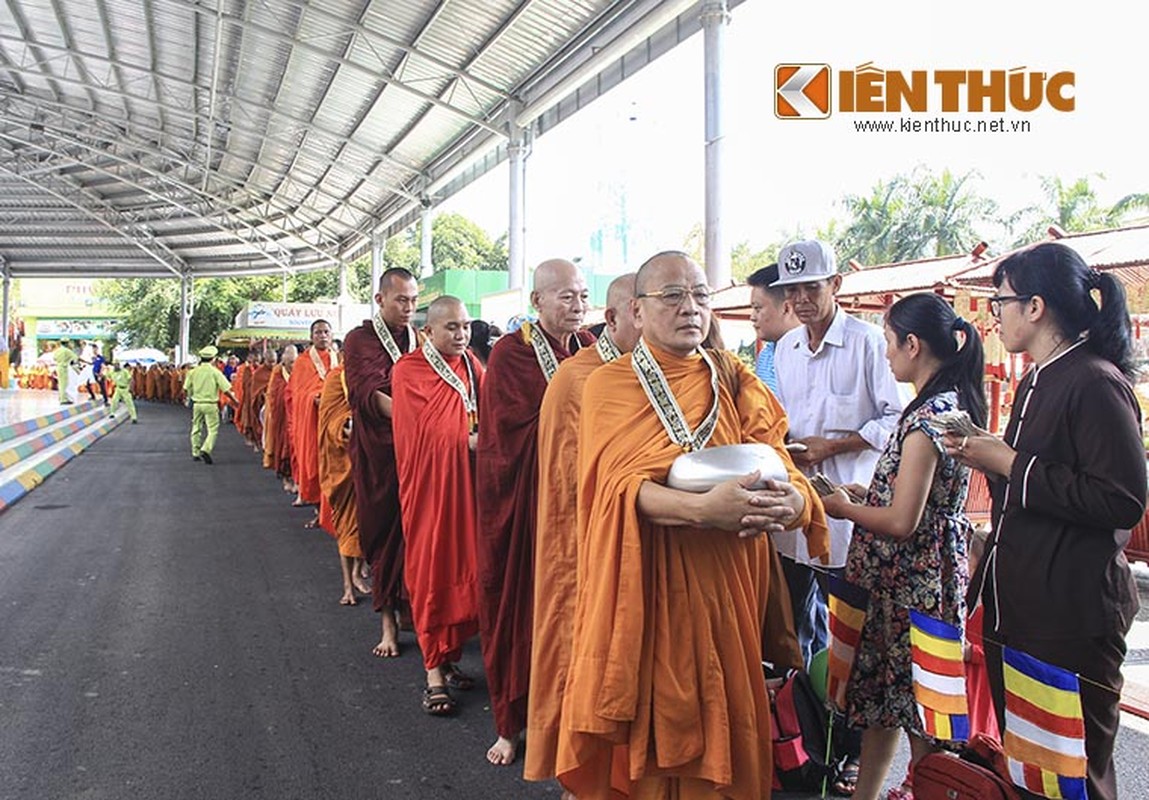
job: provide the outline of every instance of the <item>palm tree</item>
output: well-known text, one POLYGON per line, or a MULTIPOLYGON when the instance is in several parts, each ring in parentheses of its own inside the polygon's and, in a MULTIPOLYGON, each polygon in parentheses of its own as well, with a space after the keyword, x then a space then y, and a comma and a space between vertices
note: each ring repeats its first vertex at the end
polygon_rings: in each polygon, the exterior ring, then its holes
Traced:
POLYGON ((853 218, 835 244, 844 261, 854 259, 865 264, 886 263, 967 252, 982 238, 977 229, 996 224, 997 208, 996 202, 975 193, 971 184, 978 175, 974 171, 955 177, 948 169, 936 176, 920 166, 909 175, 899 175, 886 182, 879 182, 867 197, 847 195, 842 203, 853 218))
MULTIPOLYGON (((1060 177, 1042 176, 1041 182, 1045 200, 1044 205, 1032 206, 1023 210, 1016 215, 1018 219, 1029 217, 1032 221, 1014 244, 1020 246, 1046 238, 1049 226, 1054 224, 1068 232, 1080 232, 1117 227, 1127 221, 1134 211, 1149 209, 1149 194, 1137 193, 1126 195, 1111 207, 1107 208, 1099 203, 1089 177, 1082 177, 1066 184, 1060 177)), ((1091 176, 1104 180, 1103 174, 1091 176)))

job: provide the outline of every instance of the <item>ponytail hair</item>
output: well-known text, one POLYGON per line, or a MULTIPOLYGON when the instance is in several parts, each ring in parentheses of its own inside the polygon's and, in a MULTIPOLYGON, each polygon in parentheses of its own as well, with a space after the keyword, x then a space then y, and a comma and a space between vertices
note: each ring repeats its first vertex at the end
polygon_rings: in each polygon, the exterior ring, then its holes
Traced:
POLYGON ((1087 334, 1087 348, 1113 364, 1130 379, 1135 372, 1130 321, 1124 287, 1112 274, 1089 268, 1076 250, 1055 242, 1047 242, 1013 254, 998 264, 993 275, 993 284, 999 288, 1007 278, 1015 294, 1041 296, 1060 333, 1071 342, 1087 334), (1097 289, 1101 300, 1099 308, 1091 293, 1097 289))
POLYGON ((957 315, 949 303, 937 294, 923 292, 909 295, 896 302, 887 312, 885 322, 894 334, 899 344, 904 344, 910 334, 915 335, 940 362, 940 367, 902 412, 903 419, 936 395, 952 389, 957 393, 959 407, 967 411, 975 425, 984 429, 987 418, 987 403, 984 390, 985 361, 981 338, 972 324, 957 315))

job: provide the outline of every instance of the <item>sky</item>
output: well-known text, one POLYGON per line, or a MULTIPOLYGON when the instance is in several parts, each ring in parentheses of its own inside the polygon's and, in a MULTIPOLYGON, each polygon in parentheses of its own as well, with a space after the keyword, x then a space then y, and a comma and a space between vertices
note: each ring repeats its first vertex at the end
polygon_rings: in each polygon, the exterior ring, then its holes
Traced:
MULTIPOLYGON (((1149 165, 1137 119, 1149 67, 1144 59, 1145 41, 1124 5, 1102 0, 1061 15, 1049 3, 972 0, 963 4, 775 2, 748 0, 734 10, 726 41, 725 230, 728 245, 746 241, 754 250, 847 217, 839 201, 846 194, 868 195, 873 185, 921 166, 936 173, 946 168, 959 175, 976 170, 975 189, 1008 212, 1041 202, 1040 177, 1053 175, 1067 182, 1088 176, 1102 204, 1111 204, 1128 193, 1149 192, 1149 165), (774 71, 778 63, 829 64, 835 77, 868 62, 888 71, 1007 70, 1074 74, 1074 111, 1057 111, 1046 105, 1029 113, 941 114, 936 86, 927 113, 846 114, 837 110, 824 120, 782 120, 774 115, 774 71), (864 119, 931 120, 944 116, 949 119, 1028 121, 1028 133, 858 132, 854 124, 864 119)), ((635 268, 656 250, 683 247, 687 233, 704 218, 703 38, 697 34, 536 141, 527 165, 527 264, 554 256, 580 258, 597 272, 612 274, 635 268), (609 233, 625 218, 629 232, 625 250, 609 233), (606 244, 597 245, 593 233, 607 229, 606 244)), ((503 165, 443 204, 441 209, 467 215, 497 236, 507 225, 507 168, 503 165)))

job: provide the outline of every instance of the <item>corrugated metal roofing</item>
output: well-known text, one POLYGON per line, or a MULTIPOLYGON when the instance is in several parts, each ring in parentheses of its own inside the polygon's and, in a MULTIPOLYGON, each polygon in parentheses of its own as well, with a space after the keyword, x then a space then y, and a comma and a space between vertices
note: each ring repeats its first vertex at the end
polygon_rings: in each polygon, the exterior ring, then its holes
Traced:
MULTIPOLYGON (((326 266, 361 253, 381 225, 388 233, 410 220, 428 186, 441 197, 460 188, 503 158, 512 102, 550 104, 534 125, 542 133, 565 113, 548 90, 611 44, 646 32, 627 63, 645 63, 697 30, 700 4, 682 0, 295 0, 180 2, 172 0, 10 0, 0 6, 0 257, 10 274, 168 275, 291 270, 326 266), (679 17, 664 25, 668 7, 679 17)), ((620 59, 599 68, 616 75, 620 59)))

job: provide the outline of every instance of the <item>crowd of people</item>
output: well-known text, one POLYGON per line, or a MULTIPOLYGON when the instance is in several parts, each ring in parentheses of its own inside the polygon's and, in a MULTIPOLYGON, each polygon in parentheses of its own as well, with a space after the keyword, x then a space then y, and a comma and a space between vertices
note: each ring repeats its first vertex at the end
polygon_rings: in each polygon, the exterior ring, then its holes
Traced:
POLYGON ((1113 762, 1125 638, 1138 597, 1121 547, 1145 511, 1146 475, 1122 285, 1056 242, 1021 251, 998 264, 990 306, 1007 349, 1031 359, 1003 438, 986 430, 985 360, 978 330, 933 292, 906 296, 889 308, 879 326, 849 314, 835 301, 841 280, 831 248, 809 240, 783 247, 777 263, 751 276, 752 321, 763 346, 753 370, 713 341, 712 292, 699 265, 681 251, 661 252, 608 287, 604 324, 592 334, 585 324, 589 292, 576 264, 556 258, 536 267, 530 298, 538 317, 499 337, 472 320, 460 299, 438 296, 417 331, 418 282, 402 268, 383 273, 375 296, 376 312, 337 346, 327 321, 314 322, 307 347, 252 353, 226 379, 212 347, 181 384, 193 409, 192 456, 210 464, 221 400, 234 408, 234 425, 290 494, 337 543, 344 605, 368 594, 380 619, 376 657, 399 656, 401 626, 413 630, 426 674, 418 703, 429 716, 453 715, 476 680, 458 666, 465 642, 478 635, 495 731, 486 757, 493 765, 512 765, 525 747, 524 777, 559 782, 569 798, 769 798, 774 776, 770 695, 761 665, 807 670, 830 638, 826 583, 840 579, 869 592, 869 603, 845 693, 846 752, 832 789, 837 795, 878 798, 903 731, 911 748, 909 774, 884 796, 912 799, 914 766, 928 753, 955 746, 926 731, 915 698, 909 612, 918 611, 963 630, 982 668, 967 669, 972 726, 997 737, 1007 730, 1002 648, 1016 648, 1080 675, 1089 798, 1116 798, 1113 762), (744 443, 766 444, 776 453, 787 479, 750 472, 721 476, 704 492, 668 486, 669 469, 681 456, 744 443), (985 473, 993 498, 992 527, 980 544, 964 509, 972 469, 985 473))

